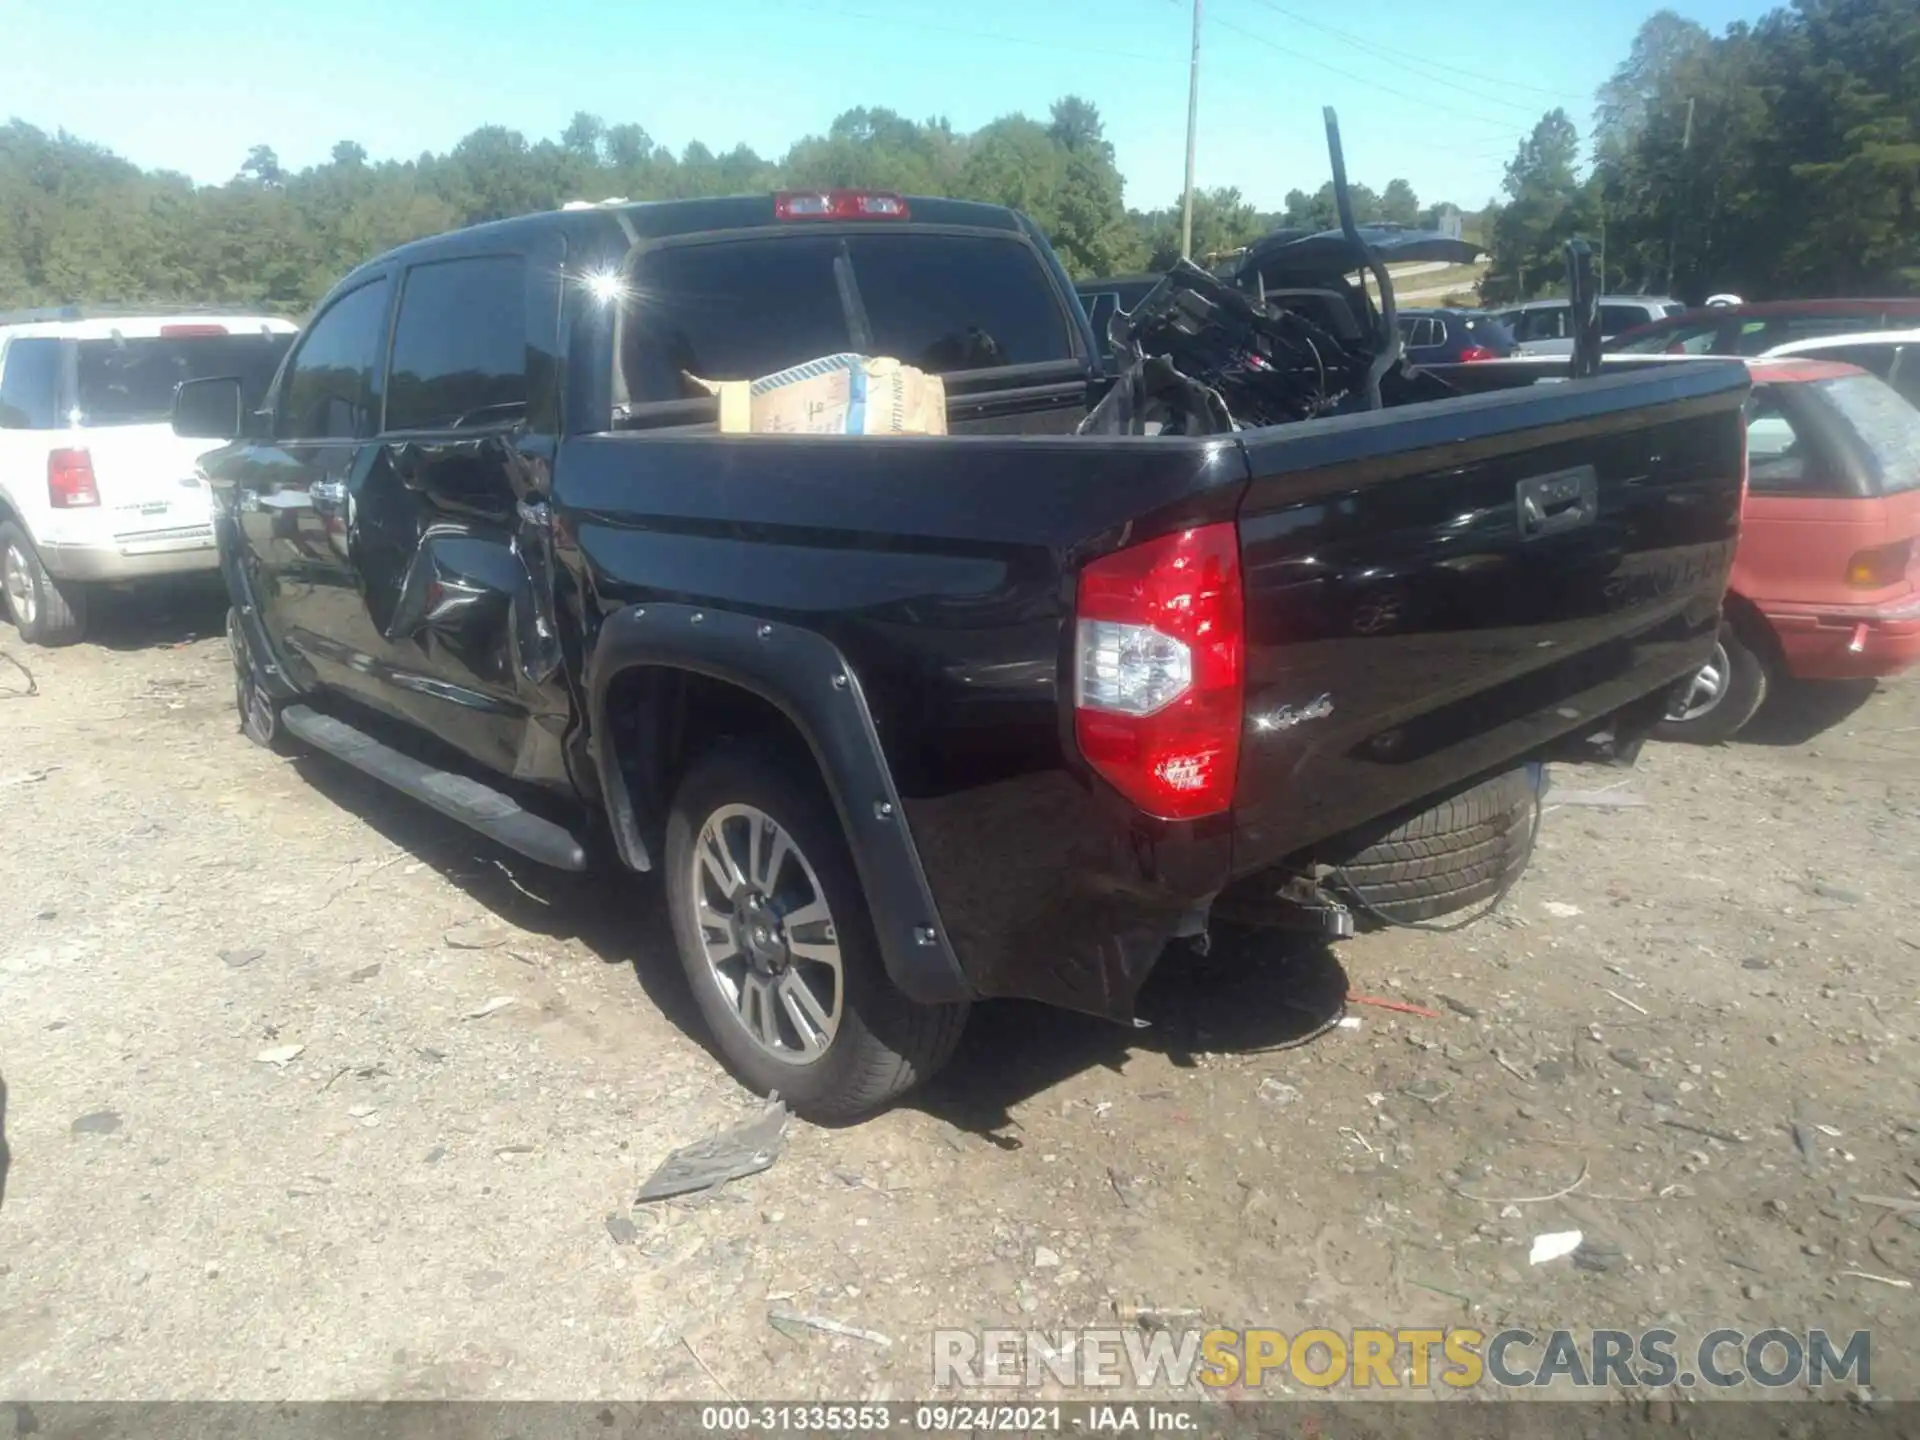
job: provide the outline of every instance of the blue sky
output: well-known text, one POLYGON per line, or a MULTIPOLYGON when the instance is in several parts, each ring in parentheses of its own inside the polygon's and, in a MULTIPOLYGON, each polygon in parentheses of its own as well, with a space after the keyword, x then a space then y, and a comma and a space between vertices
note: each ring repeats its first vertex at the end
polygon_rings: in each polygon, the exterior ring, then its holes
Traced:
MULTIPOLYGON (((1043 116, 1053 98, 1074 91, 1099 105, 1136 207, 1173 203, 1182 183, 1191 0, 691 0, 542 0, 189 0, 173 7, 129 0, 0 0, 7 69, 0 114, 74 132, 138 161, 218 182, 231 176, 253 143, 269 143, 293 169, 324 159, 336 139, 356 139, 377 159, 445 149, 477 124, 506 123, 533 138, 556 135, 576 109, 638 124, 677 150, 696 137, 719 151, 742 141, 771 156, 856 103, 890 107, 917 119, 940 113, 965 130, 1013 110, 1043 116)), ((1609 0, 1566 6, 1539 0, 1205 0, 1198 183, 1235 185, 1265 209, 1328 178, 1318 107, 1339 107, 1352 177, 1377 187, 1403 174, 1423 197, 1477 206, 1494 193, 1519 136, 1551 105, 1565 104, 1585 134, 1594 90, 1623 56, 1651 0, 1609 0)), ((1771 8, 1754 0, 1677 0, 1673 7, 1715 30, 1771 8)))

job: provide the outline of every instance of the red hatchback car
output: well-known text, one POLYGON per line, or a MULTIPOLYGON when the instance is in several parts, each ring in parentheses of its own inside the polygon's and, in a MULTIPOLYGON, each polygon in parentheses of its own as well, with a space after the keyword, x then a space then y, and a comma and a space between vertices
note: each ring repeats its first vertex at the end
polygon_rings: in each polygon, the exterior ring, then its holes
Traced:
POLYGON ((1719 650, 1675 704, 1660 732, 1664 738, 1714 744, 1738 732, 1761 706, 1771 683, 1890 676, 1920 659, 1920 411, 1879 379, 1851 366, 1822 360, 1750 360, 1754 386, 1747 410, 1749 485, 1719 650))

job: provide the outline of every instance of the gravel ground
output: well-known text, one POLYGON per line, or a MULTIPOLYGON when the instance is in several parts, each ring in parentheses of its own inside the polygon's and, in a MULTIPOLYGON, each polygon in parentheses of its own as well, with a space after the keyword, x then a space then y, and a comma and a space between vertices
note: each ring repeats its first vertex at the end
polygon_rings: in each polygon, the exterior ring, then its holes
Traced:
POLYGON ((1555 771, 1562 792, 1623 784, 1639 806, 1550 808, 1534 866, 1497 918, 1456 934, 1383 933, 1336 948, 1250 942, 1160 969, 1139 1032, 1019 1004, 980 1007, 956 1064, 926 1093, 856 1129, 794 1127, 779 1163, 698 1203, 632 1207, 637 1186, 669 1151, 757 1113, 705 1048, 650 881, 592 886, 538 872, 323 759, 279 760, 236 735, 217 607, 182 598, 111 618, 100 643, 53 654, 5 644, 36 673, 39 694, 0 700, 0 1098, 12 1160, 0 1213, 0 1395, 23 1398, 910 1397, 927 1392, 932 1328, 1109 1324, 1116 1302, 1188 1308, 1224 1325, 1590 1325, 1875 1330, 1874 1392, 1920 1399, 1920 1365, 1895 1342, 1914 1328, 1916 1290, 1878 1281, 1920 1277, 1916 1216, 1853 1198, 1920 1194, 1914 857, 1920 829, 1920 685, 1818 693, 1766 715, 1753 741, 1714 751, 1651 747, 1635 773, 1555 771), (1350 1025, 1293 1048, 1349 989, 1437 1011, 1437 1019, 1352 1004, 1350 1025), (1528 1264, 1531 1237, 1576 1228, 1588 1238, 1583 1263, 1528 1264), (891 1346, 769 1324, 773 1306, 889 1336, 891 1346))

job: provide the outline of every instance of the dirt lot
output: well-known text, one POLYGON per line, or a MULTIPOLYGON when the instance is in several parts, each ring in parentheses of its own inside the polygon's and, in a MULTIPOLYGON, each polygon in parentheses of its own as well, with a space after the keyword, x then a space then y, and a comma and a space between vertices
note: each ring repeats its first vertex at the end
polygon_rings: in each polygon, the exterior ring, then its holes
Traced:
POLYGON ((12 1163, 0 1212, 0 1395, 19 1397, 910 1397, 927 1391, 933 1327, 1100 1325, 1118 1300, 1196 1309, 1210 1322, 1299 1328, 1463 1323, 1875 1330, 1874 1391, 1920 1399, 1915 1290, 1847 1274, 1920 1277, 1916 1217, 1852 1198, 1920 1194, 1915 969, 1920 963, 1920 684, 1833 696, 1769 717, 1757 740, 1714 753, 1652 747, 1635 774, 1555 772, 1563 791, 1625 783, 1641 807, 1549 809, 1535 866, 1497 919, 1455 935, 1390 932, 1327 950, 1265 944, 1161 969, 1137 1033, 1026 1006, 982 1007, 957 1062, 929 1093, 866 1126, 833 1132, 798 1124, 779 1164, 701 1204, 629 1208, 639 1183, 671 1148, 745 1119, 755 1107, 703 1048, 651 883, 595 888, 529 871, 328 762, 277 760, 235 734, 226 657, 211 604, 121 614, 98 644, 49 655, 0 639, 36 672, 39 694, 0 700, 0 1062, 12 1163), (1435 1009, 1436 1020, 1353 1004, 1357 1023, 1292 1049, 1349 987, 1435 1009), (892 1346, 769 1325, 776 1305, 890 1336, 892 1346), (1590 1263, 1527 1263, 1533 1235, 1576 1228, 1590 1263))

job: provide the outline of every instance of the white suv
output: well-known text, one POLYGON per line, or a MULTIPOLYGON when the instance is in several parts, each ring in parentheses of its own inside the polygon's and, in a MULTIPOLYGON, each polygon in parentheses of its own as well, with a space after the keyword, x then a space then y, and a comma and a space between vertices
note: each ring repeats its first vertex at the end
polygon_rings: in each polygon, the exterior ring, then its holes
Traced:
POLYGON ((298 327, 269 316, 147 313, 111 315, 68 306, 57 310, 0 314, 0 600, 27 642, 49 646, 75 643, 85 634, 87 586, 218 569, 207 490, 194 465, 208 445, 174 436, 169 417, 175 388, 187 379, 238 377, 247 407, 258 407, 298 327))

